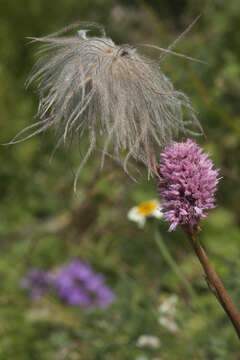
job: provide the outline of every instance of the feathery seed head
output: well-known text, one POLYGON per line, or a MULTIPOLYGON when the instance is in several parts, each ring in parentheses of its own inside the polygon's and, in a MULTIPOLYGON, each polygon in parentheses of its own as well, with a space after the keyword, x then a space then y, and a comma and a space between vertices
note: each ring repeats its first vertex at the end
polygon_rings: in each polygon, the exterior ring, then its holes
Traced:
POLYGON ((131 158, 144 163, 148 170, 149 175, 155 174, 157 162, 156 156, 159 152, 159 148, 169 143, 180 131, 187 133, 189 124, 195 125, 201 133, 201 128, 190 102, 186 95, 174 89, 173 85, 160 70, 159 63, 139 54, 136 49, 128 45, 117 46, 111 39, 106 37, 103 29, 100 37, 88 36, 87 30, 81 30, 74 36, 59 36, 70 28, 78 27, 74 24, 57 33, 39 38, 32 38, 36 42, 41 43, 40 56, 27 82, 27 86, 36 81, 40 98, 39 107, 37 115, 38 121, 19 133, 12 142, 18 142, 24 140, 53 126, 55 127, 58 137, 55 149, 63 142, 71 142, 75 134, 81 142, 83 136, 87 133, 89 141, 88 147, 76 175, 75 188, 78 175, 82 167, 94 150, 102 149, 102 167, 105 155, 110 154, 119 161, 127 172, 128 162, 131 158), (18 140, 18 136, 35 127, 37 129, 23 139, 18 140), (187 116, 186 121, 183 117, 184 111, 187 116))

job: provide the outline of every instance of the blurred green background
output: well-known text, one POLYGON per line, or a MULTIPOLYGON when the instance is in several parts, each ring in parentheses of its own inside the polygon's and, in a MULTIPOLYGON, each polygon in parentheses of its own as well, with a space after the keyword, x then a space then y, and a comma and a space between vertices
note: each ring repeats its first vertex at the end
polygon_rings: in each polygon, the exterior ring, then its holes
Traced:
MULTIPOLYGON (((49 160, 55 141, 53 131, 41 136, 36 136, 25 143, 1 148, 0 155, 1 162, 0 183, 1 198, 0 207, 1 218, 0 223, 0 359, 6 360, 111 360, 240 360, 239 342, 230 323, 205 284, 200 267, 181 232, 167 233, 167 224, 159 223, 162 239, 198 296, 191 298, 182 283, 166 262, 154 239, 154 221, 149 221, 143 230, 127 219, 127 211, 138 203, 157 197, 156 183, 144 179, 140 184, 133 183, 116 164, 107 159, 103 171, 98 172, 99 156, 92 157, 80 175, 77 194, 73 193, 73 172, 80 160, 78 149, 67 152, 63 147, 57 151, 51 164, 49 160), (117 295, 117 300, 105 310, 88 311, 79 307, 72 308, 49 296, 32 301, 19 287, 19 281, 30 267, 53 270, 74 257, 89 262, 95 270, 104 274, 107 282, 117 295), (159 323, 159 305, 174 294, 178 296, 174 317, 178 330, 173 332, 159 323), (160 340, 158 347, 140 346, 138 340, 143 335, 152 335, 160 340)), ((0 103, 1 143, 7 142, 21 129, 33 123, 38 103, 37 95, 31 90, 25 91, 24 83, 35 61, 36 46, 28 44, 27 36, 40 36, 56 31, 69 24, 78 20, 99 22, 105 26, 107 34, 117 43, 152 43, 165 48, 180 35, 198 14, 202 14, 200 20, 174 50, 205 61, 205 65, 169 55, 160 67, 177 87, 189 95, 198 114, 206 136, 196 139, 211 155, 222 176, 217 195, 217 207, 202 224, 201 239, 214 265, 236 305, 240 308, 240 180, 240 38, 239 34, 240 14, 240 0, 145 0, 51 0, 0 0, 0 103)))

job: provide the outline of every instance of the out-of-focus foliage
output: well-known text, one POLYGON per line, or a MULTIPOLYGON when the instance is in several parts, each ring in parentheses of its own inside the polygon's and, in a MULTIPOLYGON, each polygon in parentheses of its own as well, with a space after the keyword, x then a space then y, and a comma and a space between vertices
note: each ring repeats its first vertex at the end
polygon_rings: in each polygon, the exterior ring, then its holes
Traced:
MULTIPOLYGON (((156 186, 153 180, 134 184, 109 158, 103 171, 99 172, 99 157, 92 157, 80 175, 77 195, 73 193, 73 170, 78 166, 80 155, 76 146, 69 152, 61 147, 50 165, 49 160, 54 144, 54 134, 48 133, 15 146, 1 147, 0 158, 1 162, 0 183, 1 198, 0 245, 0 359, 17 360, 56 360, 60 359, 79 360, 133 360, 180 360, 240 360, 238 340, 230 323, 205 284, 200 268, 181 232, 167 233, 168 226, 159 221, 160 232, 171 253, 198 296, 192 299, 164 260, 154 241, 154 230, 157 220, 150 220, 142 231, 126 219, 128 209, 139 202, 156 197, 156 186), (108 309, 91 311, 67 306, 51 296, 32 301, 19 287, 19 281, 30 267, 53 270, 74 257, 88 261, 96 271, 104 273, 108 283, 115 291, 117 299, 108 309), (173 332, 159 324, 158 305, 172 294, 178 294, 175 319, 179 331, 173 332), (157 336, 161 342, 158 348, 138 347, 137 342, 141 335, 157 336)), ((118 43, 150 43, 166 47, 202 12, 202 17, 187 36, 175 46, 177 51, 208 62, 204 65, 168 55, 162 63, 162 69, 175 85, 191 97, 207 136, 197 139, 210 153, 223 178, 217 195, 218 206, 202 224, 201 238, 215 267, 222 278, 236 305, 240 308, 240 248, 239 211, 240 187, 239 177, 240 139, 240 111, 239 104, 240 82, 240 39, 239 35, 240 5, 238 0, 171 1, 81 0, 40 1, 36 0, 2 0, 0 18, 0 103, 1 143, 7 142, 23 127, 31 124, 37 109, 37 99, 34 92, 24 90, 24 82, 34 62, 36 48, 28 43, 27 36, 39 36, 53 32, 77 20, 97 21, 105 25, 108 34, 118 43)), ((157 52, 148 50, 149 55, 158 56, 157 52)))

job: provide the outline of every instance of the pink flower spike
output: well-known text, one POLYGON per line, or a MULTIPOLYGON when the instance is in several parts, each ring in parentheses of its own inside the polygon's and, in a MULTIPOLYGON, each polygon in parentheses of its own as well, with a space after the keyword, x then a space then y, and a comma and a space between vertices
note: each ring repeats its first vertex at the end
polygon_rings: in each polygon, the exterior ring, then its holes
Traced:
POLYGON ((214 200, 214 196, 219 179, 217 178, 219 170, 213 170, 213 164, 206 153, 203 153, 203 149, 190 139, 185 142, 174 143, 166 148, 160 156, 160 162, 157 168, 159 176, 158 183, 159 194, 162 198, 161 206, 165 221, 171 222, 169 231, 175 230, 177 226, 189 224, 192 227, 196 226, 201 219, 208 215, 204 212, 215 207, 214 200))

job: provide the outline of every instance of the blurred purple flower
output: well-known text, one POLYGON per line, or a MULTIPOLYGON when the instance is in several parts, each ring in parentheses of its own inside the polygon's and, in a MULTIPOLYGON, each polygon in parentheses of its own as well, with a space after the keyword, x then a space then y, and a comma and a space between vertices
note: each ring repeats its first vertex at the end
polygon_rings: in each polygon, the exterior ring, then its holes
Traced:
POLYGON ((74 260, 67 265, 61 268, 55 278, 54 283, 55 288, 60 297, 66 302, 72 305, 83 305, 87 307, 105 307, 115 299, 114 293, 105 285, 103 276, 99 274, 94 273, 90 266, 85 263, 78 260, 74 260))
POLYGON ((33 268, 28 271, 26 277, 25 277, 20 280, 20 287, 29 291, 29 293, 30 297, 35 298, 39 297, 45 294, 49 291, 51 282, 52 280, 52 276, 50 272, 48 272, 36 269, 33 268))
POLYGON ((214 208, 214 195, 218 181, 218 170, 213 170, 213 163, 198 145, 189 139, 186 142, 174 143, 166 148, 160 157, 160 163, 158 166, 158 172, 160 177, 158 180, 158 187, 159 193, 162 198, 161 205, 165 220, 171 222, 170 231, 174 230, 179 225, 189 224, 192 227, 196 226, 201 218, 205 218, 207 215, 204 211, 214 208))

